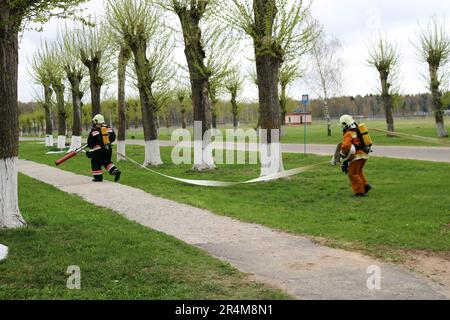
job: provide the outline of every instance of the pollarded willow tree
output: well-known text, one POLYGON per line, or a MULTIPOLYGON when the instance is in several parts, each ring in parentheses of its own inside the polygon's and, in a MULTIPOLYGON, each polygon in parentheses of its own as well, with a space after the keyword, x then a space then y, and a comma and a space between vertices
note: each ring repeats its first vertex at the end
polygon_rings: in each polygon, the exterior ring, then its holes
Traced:
POLYGON ((279 136, 281 125, 281 110, 279 98, 279 74, 282 64, 286 61, 292 61, 299 55, 306 53, 310 49, 311 43, 315 38, 316 34, 315 26, 311 23, 310 4, 302 0, 230 0, 222 3, 222 8, 216 16, 225 20, 232 27, 248 35, 253 40, 260 108, 260 122, 262 133, 267 129, 267 136, 261 135, 262 146, 260 153, 262 159, 270 159, 261 163, 261 175, 264 176, 280 172, 284 170, 279 141, 276 136, 272 137, 272 133, 279 136))
POLYGON ((448 78, 449 74, 444 71, 445 66, 450 62, 450 35, 447 33, 445 25, 445 20, 440 21, 437 17, 433 17, 427 27, 420 27, 420 31, 418 35, 419 40, 417 48, 419 59, 428 64, 429 72, 429 88, 431 92, 437 130, 438 136, 442 138, 449 137, 445 127, 444 121, 443 98, 442 89, 443 84, 448 83, 448 78))
POLYGON ((17 161, 19 149, 18 93, 18 65, 19 33, 26 22, 45 22, 52 17, 77 17, 80 10, 74 7, 84 0, 67 0, 63 1, 51 0, 10 0, 8 1, 0 1, 0 96, 2 100, 0 104, 0 136, 2 140, 0 144, 0 228, 13 228, 23 226, 25 223, 20 213, 18 202, 17 177, 17 161))
POLYGON ((312 49, 309 54, 309 59, 310 63, 305 80, 311 89, 319 98, 323 104, 323 111, 324 115, 327 120, 327 134, 330 138, 332 134, 331 125, 331 120, 329 108, 329 99, 334 97, 342 91, 342 77, 343 63, 339 54, 343 47, 341 41, 334 37, 328 38, 322 31, 320 35, 313 43, 312 49))
POLYGON ((111 56, 106 27, 101 24, 97 24, 94 27, 83 24, 76 32, 76 42, 74 43, 80 60, 86 67, 89 73, 92 114, 94 116, 101 113, 101 96, 102 86, 106 84, 109 80, 112 72, 111 65, 111 56))
POLYGON ((64 67, 60 58, 58 54, 58 49, 56 45, 49 46, 46 42, 41 49, 50 57, 51 69, 50 80, 52 89, 55 93, 56 101, 58 124, 58 136, 57 145, 58 149, 64 149, 66 146, 67 122, 67 114, 65 102, 65 97, 66 87, 64 83, 65 81, 65 76, 64 67))
POLYGON ((219 25, 210 23, 208 28, 204 33, 204 43, 206 55, 206 71, 210 74, 209 89, 209 93, 211 101, 211 106, 212 128, 217 130, 217 104, 221 95, 225 92, 225 80, 231 71, 233 64, 233 60, 236 54, 238 41, 229 34, 219 25))
POLYGON ((235 67, 231 69, 227 76, 225 80, 225 85, 226 89, 230 95, 230 101, 232 108, 233 122, 233 126, 234 130, 237 130, 239 123, 239 108, 237 99, 239 93, 243 88, 244 82, 244 78, 241 76, 239 67, 235 65, 235 67))
POLYGON ((202 25, 206 24, 213 8, 221 0, 154 0, 164 9, 176 14, 179 19, 184 42, 185 54, 188 66, 191 85, 194 118, 194 122, 201 122, 203 143, 202 154, 196 154, 200 151, 196 148, 194 150, 194 170, 215 169, 212 153, 206 151, 211 142, 211 137, 208 133, 211 128, 212 117, 211 112, 210 85, 210 80, 211 74, 206 65, 205 39, 202 25))
POLYGON ((63 67, 67 79, 70 85, 72 100, 72 124, 71 151, 81 147, 82 123, 82 100, 84 93, 82 82, 86 74, 86 69, 85 67, 78 58, 78 54, 73 45, 76 41, 76 35, 66 30, 58 35, 57 44, 57 55, 59 63, 63 67))
POLYGON ((369 49, 369 57, 367 61, 369 65, 376 69, 378 71, 381 84, 381 95, 385 112, 387 125, 387 129, 390 133, 395 131, 393 112, 394 106, 393 95, 397 92, 398 70, 400 58, 400 54, 396 44, 391 43, 386 39, 380 38, 376 44, 372 45, 369 49))
POLYGON ((45 111, 45 118, 46 134, 45 143, 46 147, 53 147, 53 135, 52 112, 52 107, 53 103, 52 101, 53 91, 51 85, 52 61, 51 62, 52 56, 47 54, 47 52, 43 50, 38 50, 33 56, 31 63, 30 75, 34 81, 37 85, 42 86, 43 92, 43 100, 39 103, 45 111))
MULTIPOLYGON (((118 90, 117 88, 118 100, 118 124, 117 147, 117 160, 120 161, 127 160, 122 156, 126 156, 126 106, 126 91, 125 93, 126 81, 127 67, 132 56, 132 52, 121 33, 119 33, 117 28, 114 28, 115 21, 110 21, 111 15, 109 14, 106 21, 106 25, 112 26, 108 30, 109 43, 112 51, 116 53, 117 57, 117 82, 118 90)), ((107 7, 110 13, 110 2, 107 7)))
POLYGON ((123 35, 123 39, 132 52, 134 59, 133 69, 141 103, 145 145, 145 156, 144 165, 158 165, 162 164, 158 137, 157 122, 158 101, 155 95, 161 85, 165 85, 173 76, 173 70, 171 66, 173 48, 167 31, 164 27, 162 13, 147 0, 117 0, 109 2, 106 10, 109 23, 117 32, 123 35))
POLYGON ((179 86, 179 87, 176 91, 176 97, 179 103, 179 104, 181 119, 182 128, 185 129, 187 128, 186 116, 187 110, 186 101, 190 96, 190 92, 187 86, 179 86))

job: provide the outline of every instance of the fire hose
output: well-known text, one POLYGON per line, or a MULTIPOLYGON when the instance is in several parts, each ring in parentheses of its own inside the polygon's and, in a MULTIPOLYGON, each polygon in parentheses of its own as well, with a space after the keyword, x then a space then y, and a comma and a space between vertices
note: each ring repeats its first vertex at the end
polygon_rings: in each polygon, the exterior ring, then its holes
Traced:
POLYGON ((229 187, 239 185, 251 184, 264 182, 268 182, 290 177, 306 172, 313 170, 319 167, 329 163, 328 161, 293 169, 270 175, 261 177, 247 181, 239 182, 209 181, 211 180, 195 180, 178 178, 163 174, 157 171, 151 169, 126 156, 122 154, 117 153, 122 157, 128 161, 140 167, 145 170, 166 178, 191 185, 209 187, 229 187))

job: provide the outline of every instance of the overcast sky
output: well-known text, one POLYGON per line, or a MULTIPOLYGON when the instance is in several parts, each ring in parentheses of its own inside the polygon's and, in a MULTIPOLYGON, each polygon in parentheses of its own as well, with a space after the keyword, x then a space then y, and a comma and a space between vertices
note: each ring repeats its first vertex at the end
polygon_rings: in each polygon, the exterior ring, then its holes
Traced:
MULTIPOLYGON (((411 42, 415 42, 418 23, 425 24, 432 15, 436 14, 442 17, 446 13, 450 13, 450 1, 436 0, 338 0, 314 0, 313 9, 313 15, 323 23, 327 34, 331 34, 339 38, 344 43, 344 48, 341 54, 344 62, 343 77, 344 81, 342 94, 348 95, 367 94, 375 92, 377 85, 377 74, 366 65, 367 45, 380 35, 386 36, 390 39, 397 42, 402 55, 401 60, 401 89, 403 93, 418 93, 426 91, 426 87, 420 75, 426 72, 425 66, 418 61, 414 53, 414 47, 411 42)), ((54 40, 56 36, 56 31, 61 22, 52 21, 45 25, 43 32, 28 31, 24 33, 21 43, 20 52, 19 79, 19 100, 24 101, 34 100, 35 92, 40 89, 33 85, 28 74, 28 62, 43 39, 54 40)), ((293 85, 290 91, 291 96, 298 99, 304 93, 308 93, 307 86, 300 81, 293 85)), ((87 4, 90 12, 103 13, 103 0, 94 0, 87 4)), ((248 83, 242 97, 250 100, 256 98, 256 88, 248 83)), ((176 59, 180 62, 184 61, 182 50, 177 50, 176 59)), ((447 32, 450 32, 450 17, 446 16, 447 32)), ((110 93, 115 89, 111 88, 110 93)))

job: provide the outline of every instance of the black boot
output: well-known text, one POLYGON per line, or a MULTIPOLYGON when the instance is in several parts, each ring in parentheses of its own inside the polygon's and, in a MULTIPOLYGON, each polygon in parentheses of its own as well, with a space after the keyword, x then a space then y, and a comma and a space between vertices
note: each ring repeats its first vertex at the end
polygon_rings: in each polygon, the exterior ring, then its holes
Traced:
POLYGON ((367 194, 374 188, 369 184, 365 186, 365 194, 367 194))
POLYGON ((121 171, 117 169, 116 170, 114 173, 115 178, 115 182, 118 182, 120 179, 121 175, 121 171))

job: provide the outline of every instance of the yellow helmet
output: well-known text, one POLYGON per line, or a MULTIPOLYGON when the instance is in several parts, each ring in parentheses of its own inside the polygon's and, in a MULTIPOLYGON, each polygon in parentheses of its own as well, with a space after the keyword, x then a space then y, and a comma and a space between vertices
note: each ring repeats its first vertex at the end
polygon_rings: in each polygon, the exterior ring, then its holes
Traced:
POLYGON ((93 124, 95 125, 100 124, 104 124, 106 123, 104 117, 100 114, 96 115, 92 120, 93 124))
POLYGON ((348 115, 343 115, 340 119, 340 125, 341 125, 343 129, 347 129, 351 127, 355 122, 352 116, 348 115))

